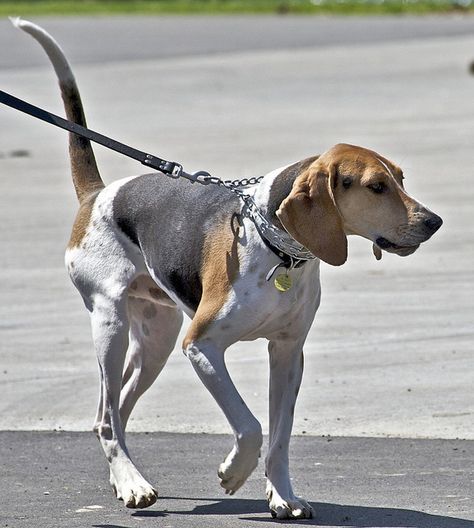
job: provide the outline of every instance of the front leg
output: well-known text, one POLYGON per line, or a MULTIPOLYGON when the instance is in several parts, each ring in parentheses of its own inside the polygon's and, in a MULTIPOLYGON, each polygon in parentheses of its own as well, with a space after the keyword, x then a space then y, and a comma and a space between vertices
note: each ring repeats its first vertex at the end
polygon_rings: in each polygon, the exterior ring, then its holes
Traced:
POLYGON ((270 411, 269 451, 266 458, 267 496, 272 516, 280 519, 303 518, 312 518, 313 510, 307 502, 295 496, 292 489, 289 473, 289 444, 293 423, 295 404, 301 382, 304 362, 302 347, 300 342, 271 341, 269 343, 270 375, 269 401, 270 411))
POLYGON ((262 432, 260 424, 247 407, 234 385, 228 373, 224 360, 224 350, 208 339, 188 341, 184 348, 184 353, 190 360, 199 377, 221 408, 233 430, 235 440, 234 447, 219 468, 218 473, 222 486, 228 494, 233 494, 241 487, 258 464, 262 442, 262 432))

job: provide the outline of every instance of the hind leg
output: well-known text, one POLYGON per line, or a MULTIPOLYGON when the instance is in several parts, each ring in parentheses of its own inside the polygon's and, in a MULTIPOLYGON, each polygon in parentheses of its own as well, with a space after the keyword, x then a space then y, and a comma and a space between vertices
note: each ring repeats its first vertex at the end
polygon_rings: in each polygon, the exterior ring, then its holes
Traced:
POLYGON ((183 319, 182 312, 178 308, 147 299, 133 297, 129 297, 130 341, 122 382, 122 388, 120 398, 120 414, 122 426, 125 431, 129 417, 138 399, 153 383, 163 368, 174 347, 183 319))
MULTIPOLYGON (((130 323, 129 344, 122 381, 122 388, 120 396, 120 414, 122 430, 124 434, 130 414, 139 398, 153 383, 163 368, 175 345, 183 317, 181 311, 175 307, 167 306, 148 300, 129 296, 128 309, 130 323)), ((114 473, 111 468, 110 475, 110 483, 119 499, 123 499, 120 489, 116 482, 114 473)))
POLYGON ((126 299, 111 298, 106 295, 94 295, 91 315, 92 331, 102 377, 102 413, 96 430, 103 449, 109 463, 112 478, 117 495, 123 499, 127 507, 134 508, 144 508, 156 502, 157 494, 153 487, 147 482, 134 465, 129 455, 125 442, 119 410, 120 393, 122 382, 122 371, 128 345, 128 336, 129 326, 127 312, 126 299))
POLYGON ((123 368, 129 341, 128 288, 137 272, 135 264, 129 259, 120 245, 111 243, 107 254, 97 251, 93 252, 84 248, 79 248, 68 251, 66 259, 72 281, 80 292, 90 315, 93 341, 97 356, 101 381, 98 412, 95 427, 96 432, 109 464, 110 470, 118 495, 122 497, 127 506, 133 508, 147 507, 156 501, 157 493, 138 471, 131 459, 126 446, 120 416, 119 408, 123 368), (114 256, 111 260, 109 253, 114 256))

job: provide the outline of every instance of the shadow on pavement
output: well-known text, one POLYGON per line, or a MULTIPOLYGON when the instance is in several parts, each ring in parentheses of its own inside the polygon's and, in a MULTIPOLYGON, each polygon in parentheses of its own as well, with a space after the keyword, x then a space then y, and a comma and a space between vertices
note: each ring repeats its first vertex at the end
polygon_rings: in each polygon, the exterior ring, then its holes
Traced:
MULTIPOLYGON (((362 528, 474 528, 474 521, 451 517, 428 514, 420 511, 394 508, 370 507, 324 503, 311 503, 316 513, 315 518, 306 520, 296 520, 286 521, 292 524, 298 524, 328 526, 348 526, 362 528)), ((165 513, 157 511, 139 511, 134 513, 133 517, 162 517, 167 514, 208 515, 243 515, 239 520, 262 522, 272 522, 271 517, 248 517, 247 514, 257 514, 268 513, 267 501, 261 500, 227 498, 219 499, 171 497, 163 497, 163 499, 180 501, 189 500, 196 502, 201 501, 216 501, 212 504, 199 505, 188 511, 173 511, 169 509, 165 513)), ((109 525, 102 525, 98 528, 113 528, 109 525)), ((279 523, 284 521, 273 520, 279 523)))

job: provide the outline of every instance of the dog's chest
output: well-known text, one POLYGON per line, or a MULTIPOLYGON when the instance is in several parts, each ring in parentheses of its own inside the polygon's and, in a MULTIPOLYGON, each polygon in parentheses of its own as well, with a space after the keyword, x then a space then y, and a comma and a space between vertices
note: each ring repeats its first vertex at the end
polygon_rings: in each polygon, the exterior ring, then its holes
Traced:
POLYGON ((296 337, 306 331, 314 317, 315 312, 319 304, 320 293, 319 270, 319 261, 308 262, 300 268, 288 272, 280 267, 271 278, 267 280, 268 271, 274 266, 274 260, 254 253, 251 263, 238 280, 234 283, 233 290, 228 301, 223 307, 220 316, 223 321, 231 319, 242 334, 237 339, 244 340, 251 340, 262 337, 270 337, 276 335, 287 338, 296 337), (292 285, 287 291, 282 291, 277 288, 274 281, 277 274, 286 274, 290 277, 292 285))

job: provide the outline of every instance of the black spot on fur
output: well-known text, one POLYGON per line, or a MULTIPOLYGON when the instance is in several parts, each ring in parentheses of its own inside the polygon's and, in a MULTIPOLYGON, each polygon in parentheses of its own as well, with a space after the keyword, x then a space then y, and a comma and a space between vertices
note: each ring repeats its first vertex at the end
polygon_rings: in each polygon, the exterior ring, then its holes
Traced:
POLYGON ((119 228, 135 245, 139 245, 138 239, 134 225, 128 218, 117 218, 117 224, 119 228))

